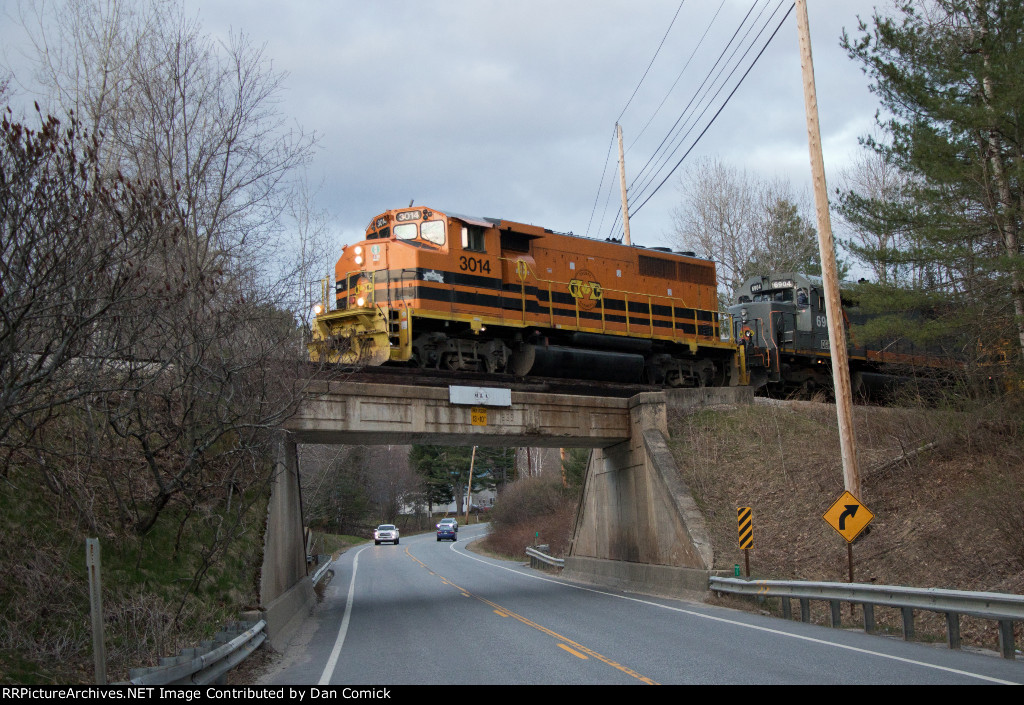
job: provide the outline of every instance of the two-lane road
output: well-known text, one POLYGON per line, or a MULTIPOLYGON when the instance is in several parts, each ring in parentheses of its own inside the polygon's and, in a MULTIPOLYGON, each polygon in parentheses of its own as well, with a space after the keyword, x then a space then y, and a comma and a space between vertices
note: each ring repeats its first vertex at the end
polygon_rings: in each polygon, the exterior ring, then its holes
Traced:
POLYGON ((677 600, 639 596, 566 583, 516 563, 485 558, 466 550, 466 544, 486 531, 484 526, 461 527, 458 543, 436 542, 433 534, 404 538, 400 545, 369 545, 351 550, 334 563, 335 575, 313 617, 295 638, 280 666, 261 681, 265 684, 355 685, 360 684, 779 684, 788 683, 945 684, 1024 683, 1024 663, 880 637, 798 623, 677 600))

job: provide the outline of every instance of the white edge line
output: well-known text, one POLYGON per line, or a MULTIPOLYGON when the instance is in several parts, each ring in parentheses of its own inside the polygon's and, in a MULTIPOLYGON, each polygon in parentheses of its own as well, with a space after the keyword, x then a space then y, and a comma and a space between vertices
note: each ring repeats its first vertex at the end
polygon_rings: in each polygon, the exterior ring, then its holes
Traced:
POLYGON ((855 652, 956 674, 1004 685, 1021 685, 1019 683, 962 670, 838 643, 820 639, 706 614, 642 599, 586 587, 526 572, 491 562, 470 554, 465 550, 456 550, 456 545, 452 544, 448 547, 457 554, 485 564, 489 566, 518 574, 522 576, 571 588, 639 603, 709 620, 730 624, 736 626, 855 652))
POLYGON ((359 555, 370 546, 366 546, 355 553, 353 561, 351 578, 346 600, 344 615, 331 653, 318 683, 319 686, 329 685, 339 658, 345 639, 350 620, 354 598, 355 584, 359 555))

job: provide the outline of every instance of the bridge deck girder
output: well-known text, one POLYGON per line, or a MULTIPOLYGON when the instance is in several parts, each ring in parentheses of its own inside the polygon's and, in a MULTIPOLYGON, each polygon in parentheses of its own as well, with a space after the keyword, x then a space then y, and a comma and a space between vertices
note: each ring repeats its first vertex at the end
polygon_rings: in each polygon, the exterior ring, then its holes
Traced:
POLYGON ((630 435, 629 399, 511 391, 511 407, 486 407, 486 425, 473 425, 473 407, 450 403, 448 388, 381 385, 360 383, 326 382, 310 388, 311 396, 285 425, 298 443, 333 443, 371 445, 383 442, 391 444, 427 444, 552 447, 604 447, 627 440, 630 435))

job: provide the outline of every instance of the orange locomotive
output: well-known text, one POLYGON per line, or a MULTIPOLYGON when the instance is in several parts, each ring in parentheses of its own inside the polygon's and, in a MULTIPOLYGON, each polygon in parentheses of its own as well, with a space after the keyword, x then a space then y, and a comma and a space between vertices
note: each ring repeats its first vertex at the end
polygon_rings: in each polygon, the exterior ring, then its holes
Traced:
POLYGON ((747 381, 729 325, 717 311, 715 263, 686 254, 587 239, 510 221, 447 214, 428 207, 389 210, 370 221, 364 241, 345 247, 335 269, 336 292, 335 309, 317 314, 310 349, 312 359, 358 365, 404 363, 433 368, 623 381, 643 381, 671 386, 737 385, 747 381))

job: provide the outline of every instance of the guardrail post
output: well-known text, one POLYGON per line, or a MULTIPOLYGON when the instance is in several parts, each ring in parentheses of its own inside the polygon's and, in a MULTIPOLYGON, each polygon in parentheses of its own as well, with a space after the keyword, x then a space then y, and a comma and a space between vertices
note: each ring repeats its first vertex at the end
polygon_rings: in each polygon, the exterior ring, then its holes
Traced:
POLYGON ((946 612, 947 636, 947 644, 950 649, 961 649, 960 623, 960 618, 959 614, 951 612, 946 612))
POLYGON ((901 607, 903 627, 903 639, 908 641, 914 639, 914 615, 913 608, 907 607, 901 607))
POLYGON ((862 607, 864 615, 864 628, 866 633, 872 633, 875 631, 874 604, 864 603, 862 607))
POLYGON ((799 598, 800 603, 801 621, 806 623, 810 622, 810 602, 808 598, 799 598))
POLYGON ((784 619, 791 620, 792 618, 792 614, 791 599, 788 597, 781 597, 783 614, 784 619))
POLYGON ((834 628, 841 626, 841 603, 837 600, 830 600, 830 626, 834 628))
POLYGON ((1011 659, 1015 659, 1015 645, 1013 624, 1013 620, 1000 620, 998 623, 999 645, 999 649, 1003 658, 1011 659))

